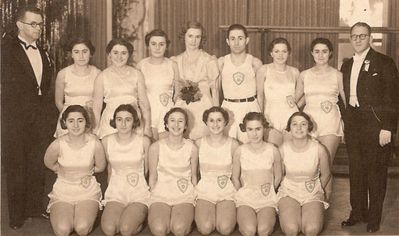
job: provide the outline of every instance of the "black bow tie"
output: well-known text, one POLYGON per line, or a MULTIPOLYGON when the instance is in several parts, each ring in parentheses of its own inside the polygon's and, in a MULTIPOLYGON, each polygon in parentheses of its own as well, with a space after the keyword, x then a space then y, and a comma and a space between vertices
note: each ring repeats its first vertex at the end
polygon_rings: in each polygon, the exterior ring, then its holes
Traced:
POLYGON ((37 49, 37 47, 29 44, 28 46, 24 41, 23 41, 18 38, 19 43, 23 45, 27 51, 30 47, 35 50, 37 49))

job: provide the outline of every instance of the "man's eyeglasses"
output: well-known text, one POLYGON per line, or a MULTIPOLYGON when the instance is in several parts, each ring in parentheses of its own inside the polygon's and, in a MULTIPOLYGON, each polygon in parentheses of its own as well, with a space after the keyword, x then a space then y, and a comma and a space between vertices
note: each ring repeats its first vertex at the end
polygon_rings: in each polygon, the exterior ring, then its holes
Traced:
POLYGON ((24 24, 29 25, 33 28, 37 28, 38 27, 43 28, 44 24, 43 22, 39 23, 35 22, 27 23, 28 22, 19 21, 24 24))
POLYGON ((362 40, 364 40, 370 35, 366 34, 361 34, 359 35, 354 34, 350 35, 351 40, 354 41, 355 41, 359 38, 362 40))

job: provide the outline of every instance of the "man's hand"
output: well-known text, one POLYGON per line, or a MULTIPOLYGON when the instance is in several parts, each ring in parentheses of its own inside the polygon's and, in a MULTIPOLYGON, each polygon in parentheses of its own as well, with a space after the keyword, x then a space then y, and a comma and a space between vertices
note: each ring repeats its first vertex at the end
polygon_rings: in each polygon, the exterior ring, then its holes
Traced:
POLYGON ((391 142, 391 131, 385 130, 381 130, 379 136, 379 142, 381 147, 382 147, 391 142))

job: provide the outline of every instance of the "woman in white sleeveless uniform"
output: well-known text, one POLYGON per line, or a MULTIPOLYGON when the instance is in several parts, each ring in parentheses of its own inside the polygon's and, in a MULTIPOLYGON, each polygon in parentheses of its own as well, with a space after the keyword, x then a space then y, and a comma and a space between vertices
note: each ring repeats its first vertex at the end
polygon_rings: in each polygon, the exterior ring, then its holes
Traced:
POLYGON ((267 140, 272 143, 278 146, 282 144, 284 140, 288 139, 289 135, 285 130, 288 119, 294 112, 298 111, 295 99, 295 90, 296 82, 299 76, 299 71, 297 68, 287 65, 287 59, 291 52, 291 48, 289 42, 284 38, 276 38, 269 44, 269 51, 270 55, 273 59, 272 63, 264 65, 257 71, 257 87, 258 101, 263 112, 271 128, 268 134, 267 140))
POLYGON ((268 235, 272 234, 276 220, 277 199, 275 189, 278 185, 281 179, 281 170, 280 155, 278 149, 273 145, 263 141, 264 130, 268 124, 263 114, 258 112, 250 112, 244 117, 241 126, 243 132, 246 132, 249 142, 240 146, 234 153, 232 181, 237 190, 235 197, 237 208, 237 221, 241 235, 268 235))
MULTIPOLYGON (((296 92, 296 98, 300 107, 305 103, 304 111, 311 117, 315 124, 315 130, 314 135, 321 143, 327 147, 329 154, 330 166, 332 166, 335 155, 343 134, 343 124, 338 104, 338 95, 345 103, 345 95, 343 89, 343 80, 342 73, 328 64, 329 60, 332 56, 333 50, 332 44, 328 39, 322 38, 317 38, 311 43, 312 54, 316 65, 305 71, 301 72, 296 92)), ((326 187, 327 197, 329 198, 332 191, 332 182, 326 187)))
POLYGON ((111 65, 99 74, 95 81, 95 84, 93 98, 93 108, 97 126, 95 132, 101 140, 106 135, 112 134, 117 132, 117 130, 110 126, 110 121, 113 116, 115 109, 122 104, 132 104, 138 112, 143 125, 144 133, 145 134, 151 137, 150 112, 150 107, 146 92, 144 79, 142 73, 138 70, 126 64, 133 53, 133 47, 127 40, 118 38, 120 39, 112 39, 107 46, 106 51, 112 63, 111 65), (105 102, 106 106, 102 114, 101 113, 103 102, 105 102))
MULTIPOLYGON (((197 101, 188 103, 180 99, 176 101, 176 106, 177 106, 187 109, 190 122, 188 129, 189 138, 193 140, 200 138, 206 134, 207 130, 206 126, 202 121, 202 115, 205 110, 210 108, 210 107, 219 105, 219 96, 217 88, 217 78, 219 74, 216 57, 209 54, 201 49, 204 44, 206 39, 205 32, 203 26, 198 22, 190 21, 185 24, 179 37, 184 40, 185 46, 185 52, 170 58, 178 64, 179 75, 182 80, 198 83, 198 87, 202 97, 197 101)), ((178 90, 176 94, 180 94, 178 90)))
POLYGON ((63 113, 60 121, 62 129, 68 129, 68 133, 58 138, 50 144, 45 154, 44 160, 45 166, 57 174, 57 179, 53 186, 52 192, 48 195, 50 199, 47 210, 50 214, 50 219, 55 235, 69 235, 74 231, 79 235, 86 235, 91 231, 99 209, 102 206, 100 202, 102 197, 100 186, 93 174, 103 171, 106 165, 104 150, 99 140, 93 135, 85 133, 90 127, 89 115, 86 110, 80 105, 71 105, 63 113))
POLYGON ((313 124, 309 116, 303 112, 295 112, 289 119, 287 129, 292 135, 292 139, 285 142, 280 148, 284 176, 278 192, 279 201, 278 204, 281 229, 287 235, 298 235, 301 231, 306 235, 317 235, 321 232, 323 225, 324 211, 329 206, 325 199, 324 189, 331 176, 329 167, 328 154, 323 145, 309 136, 313 128, 313 124))
POLYGON ((194 187, 197 183, 198 152, 197 147, 189 140, 182 137, 187 127, 188 115, 182 108, 176 107, 166 113, 164 120, 165 128, 168 132, 168 136, 152 144, 149 151, 149 184, 151 192, 150 204, 148 220, 149 227, 153 235, 166 235, 171 232, 176 235, 187 235, 191 232, 194 215, 194 206, 195 194, 194 187))
MULTIPOLYGON (((68 51, 70 51, 72 59, 74 63, 58 72, 55 87, 55 103, 60 113, 59 118, 60 119, 62 114, 69 105, 80 105, 86 108, 89 112, 90 120, 92 123, 91 127, 93 127, 94 119, 92 99, 95 79, 100 72, 101 71, 94 66, 89 64, 90 58, 94 54, 95 49, 90 40, 83 38, 75 38, 70 42, 68 51)), ((62 129, 58 121, 54 137, 59 137, 67 133, 67 129, 62 129)))
POLYGON ((231 53, 218 59, 219 69, 221 72, 221 79, 220 83, 224 98, 222 105, 229 113, 231 121, 227 128, 230 137, 237 138, 240 142, 245 143, 248 141, 246 134, 240 131, 239 124, 247 113, 253 111, 259 112, 260 108, 256 98, 257 91, 255 73, 262 64, 260 60, 246 53, 246 46, 249 42, 249 38, 245 27, 238 24, 233 24, 228 29, 226 41, 230 48, 231 53))
POLYGON ((232 167, 232 155, 238 146, 238 142, 234 139, 224 134, 224 129, 229 120, 228 114, 223 108, 217 107, 212 107, 204 112, 203 117, 203 121, 207 126, 209 130, 209 135, 203 137, 195 142, 199 149, 199 158, 200 174, 201 178, 196 187, 196 193, 197 197, 195 211, 195 218, 197 229, 202 235, 208 235, 216 230, 223 235, 229 235, 234 231, 236 223, 236 209, 234 201, 234 195, 236 191, 231 181, 232 167))
POLYGON ((165 32, 159 29, 155 29, 145 36, 145 42, 148 48, 150 56, 141 60, 136 67, 143 73, 147 92, 147 96, 149 100, 151 109, 151 125, 154 139, 157 140, 167 135, 164 127, 163 120, 164 116, 173 106, 174 97, 173 96, 177 82, 179 78, 177 66, 175 62, 164 56, 166 50, 169 44, 168 36, 165 32))
POLYGON ((137 112, 130 103, 119 106, 115 111, 111 124, 112 127, 118 129, 117 133, 104 137, 102 142, 105 149, 108 162, 108 185, 103 202, 105 208, 102 217, 101 225, 104 233, 107 235, 114 235, 120 232, 123 235, 131 235, 139 233, 143 227, 143 223, 147 216, 147 206, 150 195, 149 188, 145 179, 148 169, 148 150, 150 143, 150 139, 140 134, 135 133, 135 129, 141 124, 137 112))

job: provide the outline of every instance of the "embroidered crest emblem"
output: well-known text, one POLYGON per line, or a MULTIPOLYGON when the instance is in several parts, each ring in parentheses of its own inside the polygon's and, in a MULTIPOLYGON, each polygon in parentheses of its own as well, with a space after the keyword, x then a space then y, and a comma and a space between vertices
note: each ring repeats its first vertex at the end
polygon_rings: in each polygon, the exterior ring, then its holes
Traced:
POLYGON ((295 105, 295 100, 293 96, 291 95, 287 96, 286 97, 286 101, 290 108, 291 108, 295 107, 296 103, 295 105))
POLYGON ((305 186, 306 190, 310 193, 312 193, 315 187, 315 181, 313 180, 309 180, 311 181, 305 181, 305 186))
POLYGON ((218 186, 222 189, 224 189, 226 187, 229 177, 225 175, 221 175, 223 176, 218 176, 217 179, 218 186))
POLYGON ((245 76, 244 74, 240 72, 237 72, 233 74, 233 81, 238 85, 239 85, 245 80, 245 76))
POLYGON ((137 173, 129 173, 126 177, 128 183, 133 187, 135 187, 138 183, 139 177, 137 173))
POLYGON ((81 183, 80 183, 82 187, 87 188, 88 188, 91 182, 92 176, 90 175, 88 175, 81 178, 81 183))
POLYGON ((166 107, 168 105, 170 97, 167 93, 163 93, 159 95, 159 99, 161 104, 166 107))
POLYGON ((188 186, 188 180, 184 178, 180 178, 177 182, 177 186, 182 193, 183 193, 187 190, 188 186))
POLYGON ((322 109, 325 113, 329 113, 332 109, 333 104, 329 101, 324 101, 320 103, 322 109))
POLYGON ((268 196, 270 192, 271 186, 271 185, 272 184, 269 183, 261 185, 261 191, 264 196, 268 196))

